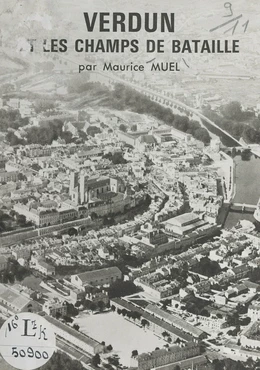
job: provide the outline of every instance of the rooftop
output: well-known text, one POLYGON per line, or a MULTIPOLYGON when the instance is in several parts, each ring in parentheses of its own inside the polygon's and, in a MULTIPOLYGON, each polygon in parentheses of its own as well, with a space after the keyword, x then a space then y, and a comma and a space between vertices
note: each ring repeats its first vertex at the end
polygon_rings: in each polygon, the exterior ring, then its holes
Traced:
POLYGON ((190 324, 184 320, 180 318, 161 309, 155 305, 151 304, 149 304, 146 308, 146 310, 163 319, 180 329, 194 336, 195 337, 200 337, 204 332, 200 329, 190 324))
POLYGON ((116 274, 121 276, 122 274, 122 273, 118 267, 108 267, 110 268, 105 268, 97 270, 84 272, 76 275, 71 275, 73 276, 77 276, 83 283, 87 283, 93 280, 98 279, 101 277, 111 277, 115 275, 116 274))
POLYGON ((164 222, 166 223, 174 225, 178 225, 181 226, 192 222, 192 223, 196 222, 200 220, 198 216, 193 213, 186 213, 172 218, 164 222))
POLYGON ((9 287, 4 285, 5 284, 0 284, 0 296, 2 301, 6 302, 12 306, 17 310, 22 310, 25 306, 29 304, 31 300, 28 298, 27 298, 14 290, 10 289, 9 287))

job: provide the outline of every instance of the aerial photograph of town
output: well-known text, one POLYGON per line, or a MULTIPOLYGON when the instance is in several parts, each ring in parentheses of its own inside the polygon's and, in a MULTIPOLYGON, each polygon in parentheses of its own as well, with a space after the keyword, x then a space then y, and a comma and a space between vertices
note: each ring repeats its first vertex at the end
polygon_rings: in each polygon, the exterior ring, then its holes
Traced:
MULTIPOLYGON (((22 360, 31 353, 24 348, 12 353, 21 363, 19 369, 62 370, 151 370, 260 370, 260 68, 259 25, 260 7, 257 1, 238 0, 233 3, 217 0, 149 1, 57 0, 57 4, 50 0, 12 0, 0 7, 0 328, 9 318, 32 312, 46 320, 56 336, 55 352, 42 367, 22 367, 22 360)), ((0 370, 15 370, 0 350, 0 370)))

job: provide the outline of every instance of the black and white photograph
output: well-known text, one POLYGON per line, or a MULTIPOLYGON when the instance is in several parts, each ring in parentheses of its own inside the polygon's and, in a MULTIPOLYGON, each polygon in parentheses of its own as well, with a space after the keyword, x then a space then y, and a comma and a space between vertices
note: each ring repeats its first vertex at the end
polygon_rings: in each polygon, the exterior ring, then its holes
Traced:
POLYGON ((260 370, 260 82, 260 3, 256 0, 55 0, 10 0, 0 2, 0 370, 260 370))

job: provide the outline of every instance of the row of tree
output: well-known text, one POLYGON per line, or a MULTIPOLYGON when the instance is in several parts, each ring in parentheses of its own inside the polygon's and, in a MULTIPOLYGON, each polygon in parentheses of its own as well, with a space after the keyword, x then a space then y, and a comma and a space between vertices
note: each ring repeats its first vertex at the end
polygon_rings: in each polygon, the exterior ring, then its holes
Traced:
MULTIPOLYGON (((218 126, 226 131, 237 139, 244 138, 246 142, 253 143, 260 143, 260 118, 255 118, 254 112, 248 111, 243 111, 240 103, 234 101, 224 105, 220 109, 220 114, 214 111, 208 106, 203 109, 203 114, 212 121, 218 126)), ((223 143, 229 146, 234 144, 227 138, 217 129, 207 124, 207 122, 203 122, 210 131, 218 135, 222 138, 223 143)))
POLYGON ((18 145, 32 144, 49 145, 54 141, 59 138, 63 139, 67 143, 75 142, 72 133, 69 131, 63 131, 63 122, 57 118, 53 120, 47 121, 42 122, 40 126, 34 126, 26 128, 26 132, 23 138, 17 136, 13 131, 9 130, 6 135, 5 139, 13 146, 18 145))

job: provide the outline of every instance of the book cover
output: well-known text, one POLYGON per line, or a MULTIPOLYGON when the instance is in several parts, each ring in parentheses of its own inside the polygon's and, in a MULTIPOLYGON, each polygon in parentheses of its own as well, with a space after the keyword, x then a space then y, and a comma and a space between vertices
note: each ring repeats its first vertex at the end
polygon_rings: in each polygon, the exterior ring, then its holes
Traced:
POLYGON ((0 5, 0 322, 0 368, 5 370, 18 369, 66 370, 97 369, 209 369, 255 369, 259 366, 260 212, 259 192, 260 122, 259 87, 259 5, 257 1, 183 0, 166 1, 72 0, 12 0, 0 5))

